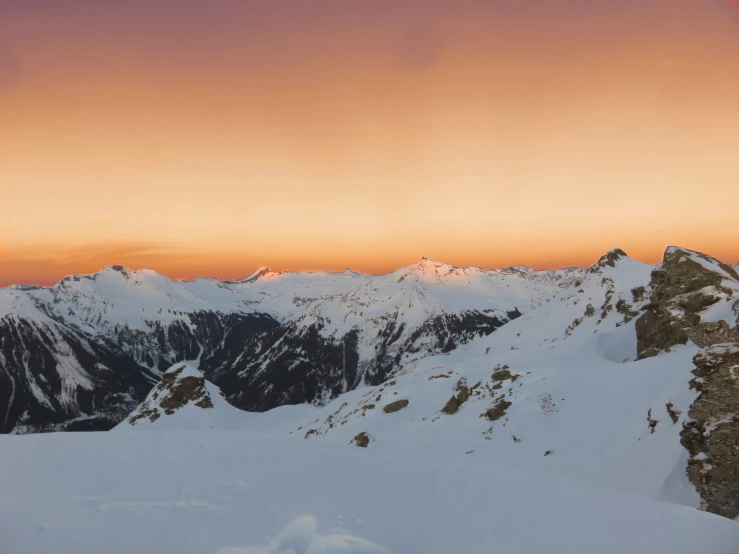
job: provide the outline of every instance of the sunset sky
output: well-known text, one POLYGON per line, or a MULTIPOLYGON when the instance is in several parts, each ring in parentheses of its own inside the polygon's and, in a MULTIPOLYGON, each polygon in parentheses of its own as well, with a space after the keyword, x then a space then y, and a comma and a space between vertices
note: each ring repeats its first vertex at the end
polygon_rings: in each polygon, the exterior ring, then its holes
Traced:
POLYGON ((558 267, 589 264, 614 246, 643 261, 656 262, 668 244, 698 249, 732 263, 739 261, 739 0, 0 0, 0 286, 16 283, 51 284, 66 274, 94 272, 109 264, 153 268, 171 277, 241 277, 266 264, 273 269, 351 269, 378 274, 426 257, 458 265, 558 267))

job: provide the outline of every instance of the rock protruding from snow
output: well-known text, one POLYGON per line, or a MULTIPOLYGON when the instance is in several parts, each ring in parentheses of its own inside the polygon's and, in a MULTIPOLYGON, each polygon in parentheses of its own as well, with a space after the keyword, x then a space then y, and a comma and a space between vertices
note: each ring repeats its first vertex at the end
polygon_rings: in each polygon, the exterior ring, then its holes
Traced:
POLYGON ((173 366, 164 373, 161 380, 138 407, 118 428, 195 429, 213 428, 220 429, 243 428, 247 425, 249 414, 228 404, 219 388, 206 380, 201 372, 190 364, 182 363, 173 366))
POLYGON ((652 272, 650 285, 651 291, 651 302, 636 324, 638 351, 639 358, 654 356, 679 344, 686 344, 689 340, 701 347, 728 342, 739 342, 739 333, 733 308, 739 295, 739 276, 733 268, 706 255, 685 249, 670 246, 666 251, 662 263, 652 272))
POLYGON ((388 404, 382 409, 386 413, 393 413, 401 410, 405 408, 409 405, 409 402, 406 398, 401 400, 395 401, 388 404))
POLYGON ((698 390, 700 395, 689 409, 688 419, 683 425, 681 441, 691 456, 688 467, 688 475, 703 500, 706 510, 733 519, 739 516, 739 455, 736 448, 739 443, 739 388, 736 381, 739 376, 739 345, 717 346, 696 355, 694 361, 696 368, 693 372, 697 377, 691 381, 691 388, 698 390))
POLYGON ((142 404, 129 416, 128 421, 129 425, 135 425, 139 420, 146 419, 153 423, 163 415, 172 415, 178 410, 190 404, 200 409, 212 409, 214 405, 205 384, 205 379, 199 371, 186 364, 177 364, 164 373, 160 382, 150 393, 142 404))
POLYGON ((359 447, 366 448, 368 447, 370 440, 369 434, 365 432, 361 432, 353 438, 352 443, 359 447))

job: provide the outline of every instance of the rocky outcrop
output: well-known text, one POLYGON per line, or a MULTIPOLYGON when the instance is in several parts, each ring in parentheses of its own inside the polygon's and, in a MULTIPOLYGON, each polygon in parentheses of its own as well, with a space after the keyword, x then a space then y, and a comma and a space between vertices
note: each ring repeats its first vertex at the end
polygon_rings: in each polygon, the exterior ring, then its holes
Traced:
POLYGON ((739 343, 730 347, 724 346, 712 348, 695 356, 694 361, 696 368, 693 372, 696 377, 691 382, 691 387, 699 391, 700 395, 690 408, 681 433, 681 441, 691 455, 688 468, 688 476, 699 492, 706 510, 732 519, 739 515, 739 343))
POLYGON ((205 378, 196 370, 185 364, 174 366, 164 373, 161 380, 149 394, 145 400, 128 418, 128 423, 133 426, 140 420, 146 418, 152 423, 161 417, 175 414, 180 409, 190 404, 200 409, 210 409, 214 408, 213 400, 206 387, 205 378))
MULTIPOLYGON (((691 342, 703 349, 693 360, 695 367, 691 388, 701 392, 689 410, 681 432, 681 442, 691 455, 687 470, 688 476, 702 498, 703 507, 708 511, 734 519, 739 513, 739 329, 734 317, 725 318, 734 311, 739 293, 739 276, 734 268, 703 254, 671 246, 665 253, 662 263, 652 272, 650 286, 651 293, 650 302, 636 322, 638 358, 647 358, 669 350, 674 346, 691 342), (720 309, 711 317, 706 317, 716 306, 720 309)), ((673 423, 679 422, 679 414, 669 402, 665 407, 673 423)))
POLYGON ((652 272, 650 286, 651 292, 650 303, 643 308, 644 312, 636 321, 637 349, 639 359, 650 357, 669 350, 675 345, 686 344, 689 340, 701 347, 707 347, 719 343, 739 341, 739 329, 725 321, 702 321, 701 313, 718 302, 733 299, 738 289, 725 286, 726 281, 739 285, 739 276, 733 268, 703 254, 672 247, 665 252, 662 264, 652 272))

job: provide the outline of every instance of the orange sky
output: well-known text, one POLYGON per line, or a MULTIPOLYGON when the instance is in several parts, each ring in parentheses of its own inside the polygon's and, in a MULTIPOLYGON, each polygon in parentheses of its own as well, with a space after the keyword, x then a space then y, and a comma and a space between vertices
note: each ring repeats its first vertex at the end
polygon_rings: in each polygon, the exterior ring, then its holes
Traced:
POLYGON ((106 265, 150 266, 172 277, 241 277, 263 264, 275 269, 352 269, 378 273, 427 257, 459 265, 552 267, 590 264, 609 248, 621 247, 634 257, 653 263, 670 243, 698 249, 735 264, 739 259, 739 14, 737 0, 311 0, 129 0, 1 0, 0 5, 0 286, 18 282, 51 284, 67 273, 95 271, 106 265))

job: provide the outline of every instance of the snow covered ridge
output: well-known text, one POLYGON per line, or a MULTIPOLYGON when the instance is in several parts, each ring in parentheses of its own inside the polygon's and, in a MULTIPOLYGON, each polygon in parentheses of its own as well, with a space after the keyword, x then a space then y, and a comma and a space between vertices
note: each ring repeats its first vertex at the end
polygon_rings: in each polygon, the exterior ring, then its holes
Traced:
POLYGON ((113 265, 96 274, 67 277, 51 288, 18 286, 0 290, 0 338, 4 350, 0 362, 0 432, 30 432, 70 428, 107 429, 142 401, 145 392, 169 366, 184 361, 193 361, 238 407, 255 410, 306 402, 320 404, 351 388, 381 382, 409 360, 452 350, 459 345, 492 332, 506 322, 546 302, 579 276, 584 270, 496 272, 422 260, 384 276, 366 276, 349 271, 340 273, 275 273, 263 268, 241 282, 220 282, 214 279, 197 279, 192 282, 170 280, 151 270, 132 270, 113 265), (91 385, 73 389, 74 381, 91 385), (61 330, 50 334, 48 328, 61 330))

